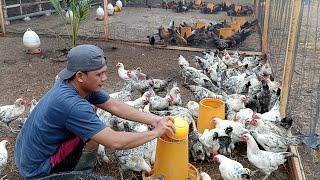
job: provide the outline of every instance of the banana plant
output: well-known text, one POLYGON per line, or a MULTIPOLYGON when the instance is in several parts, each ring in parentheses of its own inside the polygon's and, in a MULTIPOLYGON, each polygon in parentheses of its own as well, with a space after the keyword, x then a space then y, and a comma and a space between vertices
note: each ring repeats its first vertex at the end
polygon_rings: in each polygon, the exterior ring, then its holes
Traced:
POLYGON ((60 3, 64 3, 66 5, 67 11, 70 10, 72 11, 72 20, 70 25, 71 31, 71 36, 73 48, 74 46, 75 48, 78 37, 78 32, 80 24, 80 23, 88 17, 89 9, 91 0, 49 0, 49 1, 52 5, 56 11, 60 16, 62 18, 63 22, 66 22, 65 10, 61 7, 60 3))

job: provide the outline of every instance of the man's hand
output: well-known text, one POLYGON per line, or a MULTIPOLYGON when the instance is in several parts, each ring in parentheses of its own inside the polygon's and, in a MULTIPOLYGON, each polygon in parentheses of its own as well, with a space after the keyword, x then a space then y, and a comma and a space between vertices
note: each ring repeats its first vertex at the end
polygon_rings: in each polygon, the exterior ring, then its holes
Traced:
POLYGON ((175 131, 174 123, 174 119, 171 117, 164 117, 160 119, 156 125, 154 131, 156 131, 158 135, 157 137, 159 137, 166 133, 170 133, 168 134, 174 135, 175 131))

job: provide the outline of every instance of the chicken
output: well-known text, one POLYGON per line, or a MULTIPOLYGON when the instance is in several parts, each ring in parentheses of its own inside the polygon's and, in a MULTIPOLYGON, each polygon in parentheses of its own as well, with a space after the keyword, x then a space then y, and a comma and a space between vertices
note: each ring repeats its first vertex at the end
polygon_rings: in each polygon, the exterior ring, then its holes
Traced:
POLYGON ((246 73, 242 73, 241 75, 236 76, 232 76, 229 78, 223 81, 222 84, 223 89, 229 94, 241 93, 241 92, 243 88, 247 83, 246 78, 247 74, 246 73))
POLYGON ((205 98, 211 98, 222 99, 224 98, 220 95, 218 95, 211 91, 203 87, 195 85, 186 85, 185 83, 184 87, 192 92, 195 97, 195 100, 198 102, 205 98))
POLYGON ((190 125, 189 132, 190 130, 188 137, 189 145, 188 143, 189 151, 190 153, 191 151, 191 156, 192 156, 194 161, 201 160, 202 162, 205 158, 205 150, 203 145, 199 140, 199 138, 201 135, 196 128, 192 125, 190 125))
POLYGON ((157 139, 155 139, 135 148, 123 150, 119 150, 115 151, 115 155, 119 162, 122 169, 129 169, 134 171, 138 171, 138 172, 143 170, 148 172, 149 174, 151 170, 151 165, 154 164, 155 160, 155 153, 156 149, 157 139))
POLYGON ((280 101, 278 100, 274 105, 270 111, 269 109, 269 111, 262 114, 257 114, 259 118, 265 121, 280 122, 280 101))
POLYGON ((205 129, 201 136, 200 134, 199 140, 204 147, 206 154, 207 157, 211 157, 210 156, 213 151, 218 151, 220 147, 220 145, 218 139, 219 135, 218 131, 222 133, 224 133, 223 131, 219 131, 222 129, 213 129, 211 130, 205 129))
POLYGON ((31 113, 37 104, 38 103, 36 99, 32 99, 30 103, 31 104, 29 112, 30 115, 31 113))
POLYGON ((162 79, 152 79, 153 83, 153 87, 154 91, 159 92, 164 90, 172 80, 173 79, 160 80, 162 79))
POLYGON ((145 76, 146 75, 142 73, 140 68, 138 68, 135 70, 127 70, 125 69, 123 64, 119 62, 118 62, 116 66, 117 68, 118 66, 118 74, 120 78, 126 81, 131 79, 134 80, 138 79, 139 80, 140 78, 145 76))
POLYGON ((245 127, 244 125, 239 122, 237 122, 229 120, 223 120, 219 118, 213 118, 213 122, 215 123, 216 127, 216 128, 220 128, 226 130, 228 129, 226 128, 232 127, 232 130, 230 134, 231 140, 230 147, 229 147, 232 151, 234 148, 234 144, 241 141, 241 136, 243 133, 247 133, 249 132, 245 127))
POLYGON ((103 20, 104 18, 104 9, 100 6, 99 6, 96 11, 96 19, 99 20, 103 20))
POLYGON ((241 66, 242 64, 240 60, 239 56, 237 52, 232 56, 228 55, 230 54, 225 50, 224 51, 224 57, 223 55, 222 60, 226 65, 231 66, 241 66))
POLYGON ((298 145, 301 143, 301 139, 300 139, 297 137, 283 137, 274 133, 271 132, 262 134, 255 131, 251 131, 251 133, 254 138, 257 142, 259 144, 265 149, 263 150, 274 152, 283 152, 287 151, 289 146, 292 145, 298 145))
POLYGON ((6 148, 7 143, 8 145, 8 140, 2 140, 0 143, 0 169, 2 168, 6 165, 8 158, 8 152, 6 148))
POLYGON ((242 164, 234 160, 230 159, 223 155, 219 154, 215 152, 214 154, 213 152, 213 159, 219 162, 220 163, 219 168, 219 170, 223 179, 226 180, 240 180, 251 179, 252 174, 249 168, 244 168, 242 164))
POLYGON ((122 102, 130 101, 132 97, 133 87, 132 83, 129 82, 125 84, 125 85, 120 91, 109 94, 109 96, 122 102))
POLYGON ((10 129, 12 131, 13 131, 9 125, 11 122, 15 120, 24 113, 27 102, 28 101, 24 98, 19 98, 13 103, 15 104, 11 105, 0 106, 0 120, 1 122, 6 124, 10 129))
POLYGON ((147 104, 148 104, 151 94, 150 96, 150 92, 146 91, 148 92, 146 92, 140 97, 133 101, 126 101, 125 103, 137 109, 142 108, 147 104))
POLYGON ((100 161, 101 160, 106 163, 110 162, 110 160, 106 154, 105 150, 105 146, 104 146, 100 144, 99 143, 97 155, 98 155, 98 160, 100 161))
POLYGON ((174 105, 181 106, 182 104, 181 91, 179 87, 175 84, 172 89, 171 89, 169 93, 171 101, 170 102, 169 101, 170 105, 174 105))
POLYGON ((247 143, 247 156, 250 163, 251 163, 261 170, 266 175, 263 179, 265 180, 273 171, 277 170, 279 165, 284 164, 287 160, 289 158, 294 156, 294 154, 290 152, 277 152, 277 153, 260 150, 256 142, 252 136, 248 133, 246 133, 241 136, 243 140, 247 143))
POLYGON ((195 119, 198 118, 199 106, 200 105, 196 102, 194 101, 190 101, 186 104, 186 108, 191 112, 191 114, 195 119))
POLYGON ((192 116, 190 111, 186 108, 179 106, 170 106, 169 105, 168 110, 160 111, 151 111, 151 113, 161 116, 173 116, 180 115, 182 116, 187 120, 188 124, 192 124, 196 127, 195 122, 192 116))
POLYGON ((185 66, 189 67, 189 62, 181 55, 179 55, 178 60, 179 66, 182 67, 180 66, 185 66))
POLYGON ((226 104, 228 104, 233 111, 237 112, 241 109, 244 109, 245 107, 245 105, 248 101, 249 100, 247 96, 243 95, 235 94, 231 94, 233 95, 229 95, 225 97, 224 97, 226 104))
POLYGON ((200 174, 201 180, 212 180, 210 176, 205 172, 201 172, 200 174))
POLYGON ((279 126, 274 123, 269 121, 265 121, 261 119, 257 118, 250 118, 246 120, 245 125, 246 123, 246 128, 252 131, 253 130, 259 133, 263 133, 262 134, 271 132, 281 136, 283 137, 287 137, 288 133, 286 128, 279 126))
POLYGON ((132 85, 133 89, 137 90, 142 94, 147 91, 151 88, 153 88, 154 84, 154 83, 152 79, 146 78, 148 79, 142 80, 129 80, 129 81, 132 85))
POLYGON ((172 97, 171 99, 169 92, 165 97, 161 97, 157 95, 156 95, 152 89, 149 90, 149 91, 151 95, 150 97, 149 106, 149 110, 156 111, 154 110, 159 111, 167 109, 170 104, 171 101, 172 103, 172 97))

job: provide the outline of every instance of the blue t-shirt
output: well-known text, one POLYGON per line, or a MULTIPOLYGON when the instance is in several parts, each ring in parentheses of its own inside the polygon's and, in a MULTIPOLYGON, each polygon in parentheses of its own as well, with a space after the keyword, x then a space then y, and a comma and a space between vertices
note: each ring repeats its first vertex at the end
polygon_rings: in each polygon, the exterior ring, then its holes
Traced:
POLYGON ((26 121, 20 132, 16 142, 15 152, 16 164, 22 177, 31 178, 40 177, 49 174, 51 169, 50 157, 56 152, 60 144, 64 141, 75 135, 80 137, 85 142, 94 135, 102 130, 106 127, 98 117, 90 104, 101 104, 105 102, 109 99, 109 96, 102 91, 88 95, 86 99, 81 98, 76 89, 69 83, 60 80, 56 82, 53 88, 43 97, 41 99, 26 121))

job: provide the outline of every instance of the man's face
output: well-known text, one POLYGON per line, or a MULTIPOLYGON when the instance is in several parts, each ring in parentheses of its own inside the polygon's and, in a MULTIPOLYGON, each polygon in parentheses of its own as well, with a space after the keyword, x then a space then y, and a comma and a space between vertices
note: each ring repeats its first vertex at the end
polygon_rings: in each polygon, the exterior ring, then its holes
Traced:
POLYGON ((105 66, 99 69, 94 71, 90 71, 83 75, 83 89, 88 92, 95 92, 99 91, 103 87, 104 83, 105 82, 107 78, 106 73, 107 67, 105 66))

